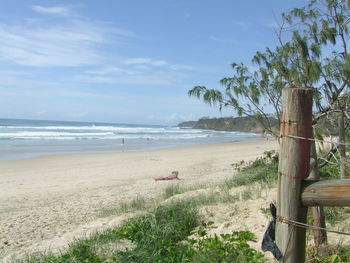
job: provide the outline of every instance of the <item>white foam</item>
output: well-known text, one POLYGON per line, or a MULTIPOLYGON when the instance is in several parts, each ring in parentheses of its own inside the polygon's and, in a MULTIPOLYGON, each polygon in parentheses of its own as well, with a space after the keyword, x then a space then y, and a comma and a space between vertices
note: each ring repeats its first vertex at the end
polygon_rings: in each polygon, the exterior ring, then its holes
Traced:
POLYGON ((113 126, 106 125, 104 126, 85 126, 61 126, 8 126, 0 127, 0 139, 17 139, 40 140, 65 140, 88 139, 149 139, 158 140, 162 139, 171 140, 183 140, 209 138, 217 137, 218 138, 223 137, 232 138, 252 136, 257 135, 252 133, 232 132, 207 130, 189 129, 181 129, 177 127, 135 127, 113 126))

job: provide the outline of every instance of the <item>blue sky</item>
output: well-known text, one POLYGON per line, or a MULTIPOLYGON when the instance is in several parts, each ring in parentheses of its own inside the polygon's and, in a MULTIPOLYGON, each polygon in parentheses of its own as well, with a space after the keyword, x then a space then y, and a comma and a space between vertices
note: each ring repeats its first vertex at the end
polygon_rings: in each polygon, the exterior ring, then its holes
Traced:
POLYGON ((195 120, 203 116, 216 117, 233 115, 233 111, 225 110, 221 114, 217 108, 213 108, 196 99, 187 97, 187 91, 196 85, 204 85, 211 88, 218 88, 220 79, 230 75, 230 63, 235 62, 249 63, 256 51, 276 46, 277 40, 274 30, 281 13, 303 5, 308 1, 302 0, 247 0, 243 1, 223 0, 143 0, 59 1, 3 0, 0 12, 0 118, 12 118, 133 123, 173 125, 185 120, 195 120))

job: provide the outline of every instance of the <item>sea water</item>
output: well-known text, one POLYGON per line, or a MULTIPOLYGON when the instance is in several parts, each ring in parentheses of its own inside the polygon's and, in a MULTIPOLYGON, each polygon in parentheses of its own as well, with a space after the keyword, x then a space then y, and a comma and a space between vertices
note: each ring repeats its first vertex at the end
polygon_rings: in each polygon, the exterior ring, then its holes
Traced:
POLYGON ((48 121, 40 120, 0 119, 0 160, 9 160, 27 158, 50 154, 78 153, 118 152, 139 151, 157 149, 176 146, 188 145, 207 144, 248 140, 260 136, 260 134, 239 132, 233 132, 206 130, 190 129, 183 129, 172 126, 146 125, 84 122, 48 121))

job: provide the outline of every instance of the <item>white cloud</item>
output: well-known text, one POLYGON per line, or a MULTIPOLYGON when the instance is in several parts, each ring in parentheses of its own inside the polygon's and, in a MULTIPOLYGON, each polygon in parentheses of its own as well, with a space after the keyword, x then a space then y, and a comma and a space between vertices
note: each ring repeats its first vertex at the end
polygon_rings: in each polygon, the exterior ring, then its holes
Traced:
POLYGON ((59 96, 71 98, 76 98, 83 99, 81 98, 92 99, 100 99, 107 100, 105 99, 114 100, 122 100, 126 98, 119 96, 108 94, 101 94, 97 92, 99 91, 93 92, 81 91, 66 89, 59 88, 61 89, 55 89, 51 91, 50 90, 50 94, 54 94, 54 96, 59 96))
POLYGON ((37 12, 43 14, 50 14, 48 15, 54 14, 52 15, 67 16, 72 15, 72 13, 71 8, 67 7, 59 6, 49 7, 45 7, 37 5, 33 5, 35 6, 32 6, 32 9, 37 12))
POLYGON ((250 22, 242 21, 235 21, 234 23, 235 25, 240 27, 243 28, 249 28, 253 26, 254 25, 250 22))
POLYGON ((195 68, 191 66, 178 64, 172 64, 174 65, 170 65, 170 69, 178 71, 176 70, 194 70, 195 68))
POLYGON ((125 65, 132 66, 136 69, 143 70, 151 70, 153 66, 154 67, 161 67, 169 69, 174 71, 189 70, 193 70, 195 69, 191 66, 179 64, 170 64, 168 61, 142 57, 138 57, 136 58, 128 58, 121 61, 121 63, 125 65))
POLYGON ((178 84, 183 80, 190 76, 183 71, 194 70, 194 68, 190 66, 178 64, 170 64, 166 61, 149 58, 144 58, 141 57, 137 58, 128 58, 121 60, 119 65, 115 66, 108 66, 97 69, 85 71, 81 74, 76 74, 75 81, 79 82, 90 83, 113 84, 126 84, 149 85, 167 85, 178 84))
POLYGON ((188 77, 186 74, 177 72, 157 71, 152 72, 147 72, 149 73, 141 72, 135 72, 135 74, 111 74, 105 75, 85 74, 81 74, 75 77, 75 81, 86 83, 114 84, 126 84, 149 85, 172 85, 177 84, 188 77))
POLYGON ((149 58, 137 57, 139 58, 131 58, 123 60, 122 63, 128 65, 143 65, 160 66, 168 65, 168 62, 164 60, 156 60, 149 58))
POLYGON ((92 48, 100 41, 101 35, 97 34, 99 38, 93 39, 93 35, 99 32, 90 32, 85 35, 81 34, 80 28, 75 25, 66 28, 62 27, 33 28, 29 28, 24 25, 20 26, 16 26, 0 25, 0 59, 21 65, 32 66, 77 66, 95 64, 101 60, 101 56, 92 48))
POLYGON ((0 22, 0 60, 20 65, 41 67, 52 66, 72 67, 77 66, 100 64, 105 60, 101 46, 106 44, 113 43, 113 44, 135 36, 132 32, 118 28, 114 24, 88 20, 81 18, 64 18, 53 24, 41 19, 31 20, 24 20, 13 23, 5 22, 0 22))
POLYGON ((98 75, 102 75, 121 74, 125 74, 132 75, 136 74, 136 72, 131 70, 121 69, 123 68, 112 66, 108 66, 110 67, 105 67, 100 69, 88 71, 86 71, 87 74, 98 75))
POLYGON ((147 71, 153 69, 151 67, 144 65, 137 65, 133 68, 140 70, 146 70, 147 71))

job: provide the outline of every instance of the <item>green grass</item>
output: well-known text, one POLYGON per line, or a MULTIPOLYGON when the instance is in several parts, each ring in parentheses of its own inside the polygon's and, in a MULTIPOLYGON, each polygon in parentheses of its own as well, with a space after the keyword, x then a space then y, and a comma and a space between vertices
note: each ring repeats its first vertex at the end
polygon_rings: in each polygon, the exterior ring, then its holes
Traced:
POLYGON ((17 262, 26 263, 41 262, 54 263, 60 263, 87 262, 92 263, 121 262, 182 262, 180 261, 175 261, 177 257, 181 257, 181 253, 185 253, 186 245, 181 245, 180 241, 185 239, 198 224, 199 220, 196 207, 192 204, 188 202, 177 202, 158 207, 152 212, 145 215, 136 217, 129 220, 121 227, 97 234, 88 239, 78 241, 72 244, 66 252, 58 256, 46 255, 33 256, 17 262))
POLYGON ((248 242, 256 242, 254 234, 248 231, 238 231, 230 234, 226 234, 207 236, 206 228, 214 223, 212 222, 206 223, 202 223, 202 226, 196 231, 195 236, 198 238, 186 240, 195 247, 194 248, 193 252, 195 252, 190 262, 196 263, 209 262, 220 262, 259 263, 263 262, 263 255, 249 246, 248 242))
POLYGON ((153 213, 132 219, 123 227, 119 231, 120 237, 128 239, 135 244, 135 248, 124 252, 120 253, 119 262, 165 262, 181 262, 180 258, 183 258, 186 252, 187 246, 180 243, 179 242, 185 239, 198 224, 198 216, 197 209, 190 202, 178 202, 163 206, 158 207, 153 213))
MULTIPOLYGON (((147 201, 144 197, 140 196, 135 197, 129 204, 128 202, 122 203, 120 204, 120 208, 121 212, 125 213, 126 212, 134 211, 139 210, 146 207, 147 205, 147 201)), ((148 204, 150 201, 151 200, 148 200, 148 204)))
POLYGON ((119 203, 117 207, 113 208, 105 208, 99 211, 98 213, 98 217, 106 217, 120 214, 133 212, 138 211, 143 209, 147 209, 154 208, 156 203, 156 200, 152 199, 145 199, 145 198, 141 196, 137 196, 137 197, 128 202, 123 202, 119 203))
POLYGON ((324 207, 325 219, 327 224, 333 225, 342 221, 348 218, 349 218, 350 212, 350 208, 348 207, 324 207))
POLYGON ((328 245, 317 249, 315 247, 311 246, 307 248, 306 252, 307 260, 306 262, 315 263, 343 263, 350 262, 350 247, 348 246, 332 246, 328 245))
POLYGON ((246 162, 242 161, 233 165, 233 166, 237 172, 237 174, 228 179, 224 182, 223 186, 230 189, 234 187, 242 186, 251 184, 255 182, 263 183, 269 185, 270 185, 277 181, 278 165, 278 154, 274 151, 268 151, 270 152, 265 152, 263 157, 258 158, 254 161, 246 162))
POLYGON ((193 231, 195 227, 199 224, 197 209, 198 203, 192 202, 177 202, 166 206, 162 206, 158 208, 151 214, 132 219, 123 227, 119 231, 120 237, 130 240, 136 247, 120 253, 119 262, 125 263, 130 262, 150 263, 157 262, 161 263, 204 262, 253 262, 257 263, 262 262, 262 254, 253 249, 248 245, 248 241, 254 241, 254 235, 249 232, 235 232, 231 234, 211 237, 207 236, 206 229, 211 224, 201 223, 200 227, 193 231), (188 236, 195 233, 193 237, 188 236))
POLYGON ((244 191, 242 191, 241 195, 241 199, 244 201, 248 200, 253 198, 253 192, 251 188, 249 188, 245 189, 244 191))
POLYGON ((206 227, 212 224, 200 223, 200 219, 198 213, 197 204, 188 202, 174 202, 158 207, 151 212, 128 220, 123 226, 97 234, 87 239, 78 241, 70 245, 67 251, 57 256, 51 255, 41 255, 31 256, 16 262, 21 263, 76 263, 80 262, 93 263, 183 263, 211 262, 213 263, 226 262, 245 262, 258 263, 262 262, 262 254, 250 248, 248 241, 254 241, 254 235, 249 232, 234 232, 230 234, 217 236, 217 235, 209 237, 206 232, 206 227))
MULTIPOLYGON (((249 162, 243 162, 243 161, 233 165, 237 172, 238 173, 228 179, 222 184, 220 186, 223 191, 221 194, 215 193, 204 194, 196 197, 191 201, 199 205, 210 205, 220 203, 226 203, 235 202, 239 200, 246 200, 254 198, 254 195, 266 187, 270 187, 277 180, 278 154, 274 151, 268 151, 261 157, 249 162), (250 188, 246 189, 241 193, 234 195, 230 195, 227 190, 235 187, 253 184, 254 182, 258 182, 261 186, 261 189, 253 188, 255 189, 250 188)), ((132 212, 145 209, 155 208, 156 201, 152 199, 146 199, 140 196, 138 196, 129 202, 121 202, 116 208, 104 209, 99 213, 98 217, 104 217, 123 213, 132 212)), ((176 195, 181 194, 204 187, 203 185, 190 187, 184 187, 178 184, 172 184, 165 188, 161 198, 163 199, 167 199, 176 195)))
MULTIPOLYGON (((156 201, 138 196, 129 202, 120 203, 116 208, 101 211, 100 216, 106 216, 145 209, 151 211, 128 220, 123 226, 97 234, 87 239, 74 242, 65 252, 57 256, 51 255, 45 255, 29 256, 18 263, 75 263, 79 262, 100 263, 192 263, 207 262, 211 263, 228 262, 244 262, 258 263, 263 262, 262 254, 250 248, 248 242, 254 241, 254 235, 249 232, 235 232, 225 235, 208 236, 205 229, 208 225, 200 221, 197 207, 222 203, 233 203, 240 200, 247 200, 258 196, 259 192, 276 180, 278 157, 275 152, 266 152, 264 156, 253 161, 236 165, 237 174, 225 182, 218 191, 192 196, 184 200, 165 204, 155 208, 156 201), (259 183, 248 187, 239 192, 230 195, 232 187, 252 184, 257 181, 259 183)), ((164 189, 162 199, 167 199, 171 197, 192 190, 183 187, 178 184, 173 184, 164 189)))
POLYGON ((186 190, 178 184, 174 185, 169 185, 169 186, 165 188, 163 195, 164 199, 167 199, 175 195, 184 193, 185 191, 186 193, 186 190))
MULTIPOLYGON (((338 165, 328 164, 319 169, 320 177, 321 180, 327 180, 336 179, 340 179, 340 166, 338 165)), ((337 159, 336 160, 333 156, 330 160, 331 162, 336 163, 340 158, 338 153, 335 154, 337 159)))

